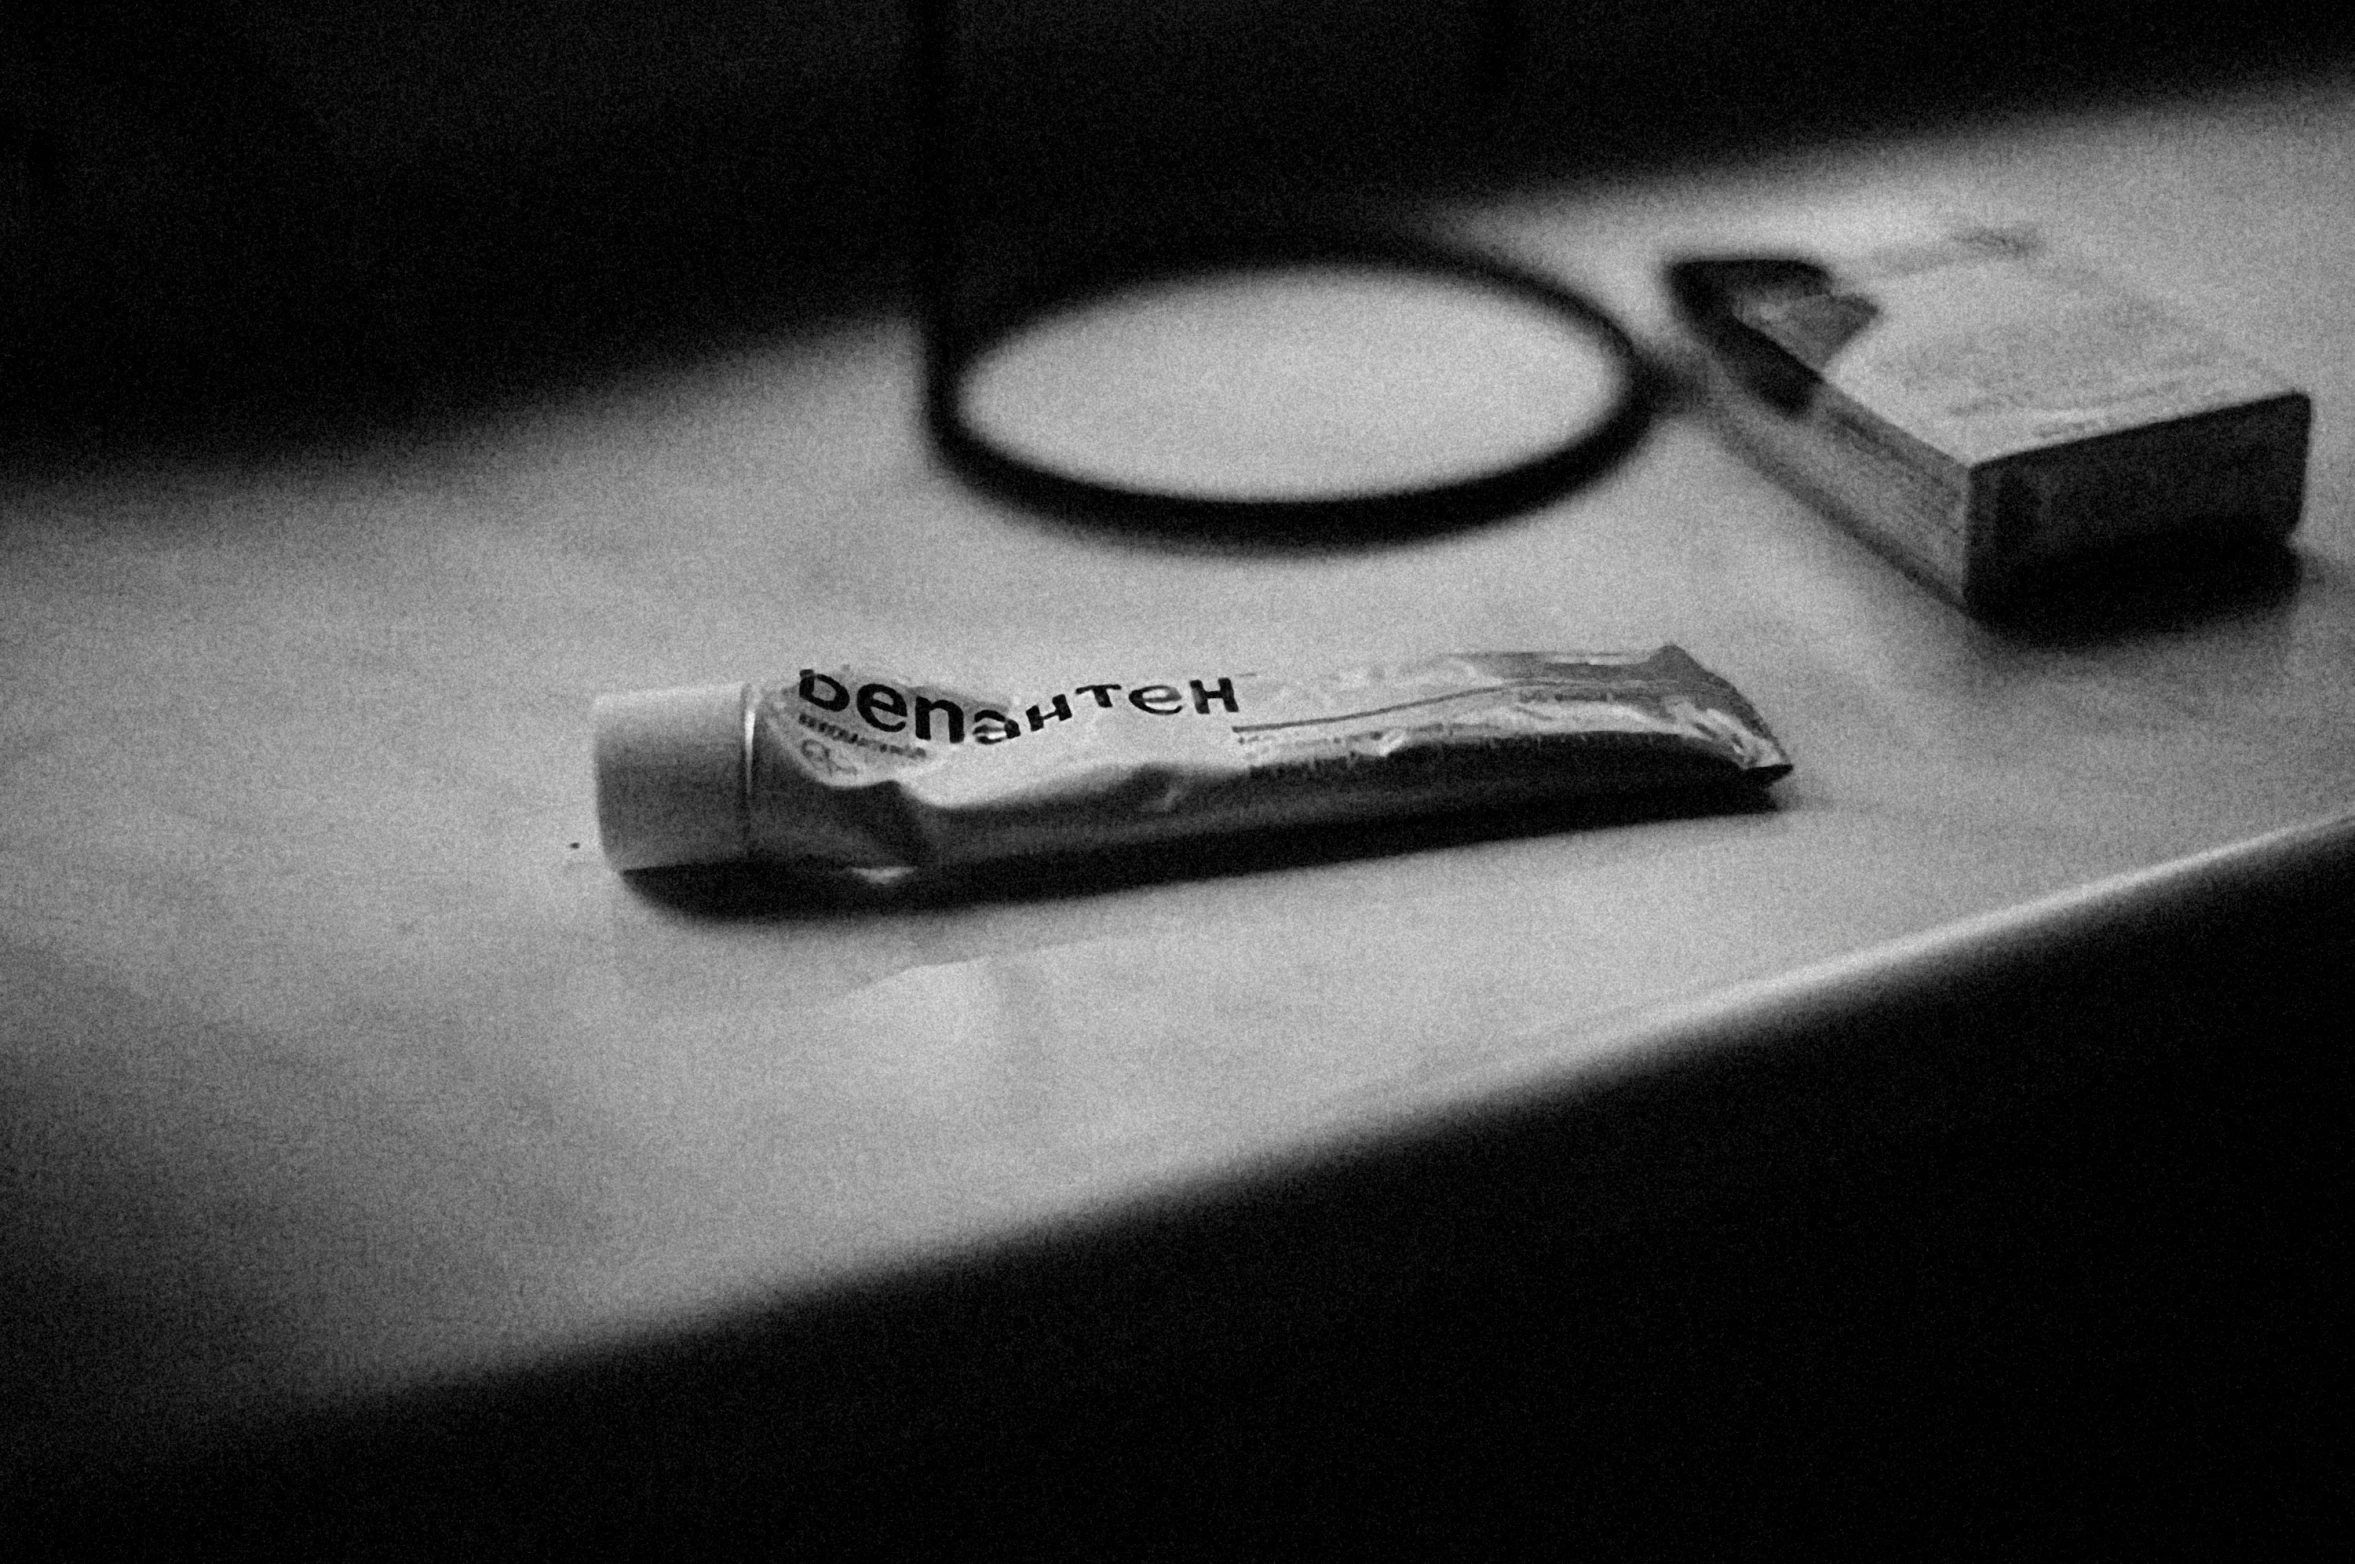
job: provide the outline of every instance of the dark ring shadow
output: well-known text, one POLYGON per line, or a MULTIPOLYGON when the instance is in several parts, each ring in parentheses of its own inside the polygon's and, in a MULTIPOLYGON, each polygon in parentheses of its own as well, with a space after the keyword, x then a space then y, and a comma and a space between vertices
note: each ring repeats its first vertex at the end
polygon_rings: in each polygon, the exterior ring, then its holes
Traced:
POLYGON ((1080 265, 983 307, 978 321, 962 321, 938 279, 925 302, 927 430, 950 467, 980 488, 1062 521, 1120 528, 1169 542, 1290 551, 1333 549, 1409 541, 1476 526, 1535 508, 1602 476, 1640 444, 1658 406, 1660 379, 1622 327, 1582 294, 1504 261, 1407 234, 1368 230, 1316 232, 1251 240, 1202 240, 1144 257, 1080 265), (1583 421, 1532 457, 1462 479, 1401 489, 1300 498, 1234 498, 1191 495, 1080 477, 1019 456, 980 432, 968 415, 965 390, 982 354, 1056 313, 1147 282, 1177 280, 1219 272, 1312 264, 1340 265, 1427 275, 1536 303, 1601 347, 1617 372, 1618 390, 1598 420, 1583 421))

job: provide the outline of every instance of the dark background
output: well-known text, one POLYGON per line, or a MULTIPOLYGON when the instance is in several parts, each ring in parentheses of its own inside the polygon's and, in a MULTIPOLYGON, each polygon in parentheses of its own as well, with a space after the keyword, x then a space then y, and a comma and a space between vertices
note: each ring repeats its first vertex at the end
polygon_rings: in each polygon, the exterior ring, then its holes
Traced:
POLYGON ((1131 225, 1218 208, 1306 211, 1339 198, 1706 159, 1926 122, 2327 67, 2344 54, 2351 25, 2318 8, 2282 4, 2195 9, 2088 0, 2063 5, 1571 0, 1287 0, 1169 0, 1149 6, 998 0, 6 0, 0 11, 0 389, 15 429, 66 430, 69 443, 199 425, 213 440, 437 416, 592 376, 627 358, 688 352, 899 299, 923 207, 909 103, 915 17, 936 18, 964 83, 961 185, 976 211, 1019 226, 1131 225))

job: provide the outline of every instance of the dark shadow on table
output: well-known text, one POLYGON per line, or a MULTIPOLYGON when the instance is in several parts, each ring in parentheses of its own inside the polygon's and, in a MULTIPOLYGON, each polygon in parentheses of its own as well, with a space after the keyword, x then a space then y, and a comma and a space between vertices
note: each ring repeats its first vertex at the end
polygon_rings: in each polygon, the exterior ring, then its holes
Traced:
POLYGON ((1999 622, 2006 635, 2027 643, 2058 646, 2106 644, 2124 637, 2184 631, 2225 620, 2277 618, 2287 613, 2312 567, 2292 548, 2273 541, 2261 545, 2221 548, 2159 546, 2132 553, 2086 560, 2044 592, 2010 604, 1999 622))

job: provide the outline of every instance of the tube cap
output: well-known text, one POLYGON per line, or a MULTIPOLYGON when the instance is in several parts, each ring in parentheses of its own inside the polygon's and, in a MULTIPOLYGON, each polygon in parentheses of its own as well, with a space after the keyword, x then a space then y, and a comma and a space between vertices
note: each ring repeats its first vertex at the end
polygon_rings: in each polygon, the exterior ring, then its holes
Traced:
POLYGON ((749 685, 733 683, 599 696, 593 708, 597 811, 602 844, 609 861, 619 870, 743 860, 752 850, 747 779, 751 705, 749 685))

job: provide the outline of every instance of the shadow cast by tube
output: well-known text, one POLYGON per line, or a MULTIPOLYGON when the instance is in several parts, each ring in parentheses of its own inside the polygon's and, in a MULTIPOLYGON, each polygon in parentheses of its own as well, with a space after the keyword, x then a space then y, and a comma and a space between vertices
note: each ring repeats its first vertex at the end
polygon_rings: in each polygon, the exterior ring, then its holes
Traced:
POLYGON ((1366 859, 1439 851, 1575 831, 1602 831, 1682 818, 1774 814, 1778 807, 1770 792, 1750 782, 1730 782, 1649 793, 1374 822, 1212 835, 1182 842, 934 868, 884 871, 811 871, 787 865, 753 864, 644 870, 625 876, 634 892, 678 914, 716 920, 781 921, 855 913, 888 914, 972 905, 1079 898, 1184 881, 1280 873, 1366 859))

